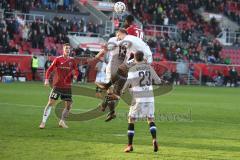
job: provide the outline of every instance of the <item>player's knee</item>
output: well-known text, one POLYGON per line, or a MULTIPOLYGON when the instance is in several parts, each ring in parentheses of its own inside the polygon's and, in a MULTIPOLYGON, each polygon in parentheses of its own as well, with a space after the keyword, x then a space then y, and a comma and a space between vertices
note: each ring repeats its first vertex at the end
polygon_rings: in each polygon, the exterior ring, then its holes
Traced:
POLYGON ((135 118, 131 117, 128 118, 128 123, 135 123, 135 118))
POLYGON ((147 118, 148 124, 150 124, 148 123, 154 122, 154 118, 150 117, 147 118))
POLYGON ((48 104, 48 106, 54 106, 55 102, 55 100, 53 99, 49 99, 48 104))
POLYGON ((120 65, 117 72, 120 76, 127 77, 128 72, 128 68, 125 64, 121 64, 123 65, 120 65))
POLYGON ((72 101, 66 101, 65 103, 65 107, 69 110, 70 110, 72 105, 72 101))

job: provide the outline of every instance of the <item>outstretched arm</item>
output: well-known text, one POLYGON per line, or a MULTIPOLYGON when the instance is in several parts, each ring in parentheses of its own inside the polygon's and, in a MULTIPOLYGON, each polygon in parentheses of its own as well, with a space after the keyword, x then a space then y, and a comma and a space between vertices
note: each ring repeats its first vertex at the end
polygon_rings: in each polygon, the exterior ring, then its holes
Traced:
POLYGON ((100 51, 99 52, 95 57, 97 59, 99 59, 106 54, 108 50, 107 49, 107 45, 105 45, 107 44, 103 45, 103 49, 100 51))

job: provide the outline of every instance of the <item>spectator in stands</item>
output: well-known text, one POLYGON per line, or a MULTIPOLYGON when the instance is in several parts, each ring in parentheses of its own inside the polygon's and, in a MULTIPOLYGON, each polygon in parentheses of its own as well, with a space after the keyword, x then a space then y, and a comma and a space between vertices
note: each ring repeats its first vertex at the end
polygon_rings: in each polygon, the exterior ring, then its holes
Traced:
POLYGON ((9 34, 9 38, 12 39, 14 38, 15 30, 15 26, 13 22, 13 20, 9 20, 8 22, 7 20, 7 30, 9 34))
POLYGON ((230 83, 231 81, 230 86, 232 86, 237 87, 238 83, 237 85, 238 75, 238 74, 235 68, 236 67, 232 67, 229 72, 230 78, 230 83))
POLYGON ((33 32, 31 32, 30 39, 30 40, 32 43, 32 48, 39 48, 39 43, 40 37, 38 33, 37 34, 37 30, 33 30, 33 32))
POLYGON ((18 72, 18 65, 14 62, 10 65, 10 69, 11 75, 13 78, 13 80, 18 80, 19 75, 18 72))
POLYGON ((56 46, 53 46, 50 51, 50 55, 54 56, 58 55, 57 54, 56 46))
POLYGON ((56 35, 60 35, 58 34, 63 33, 63 29, 58 21, 57 20, 56 24, 53 24, 54 30, 56 35))
POLYGON ((78 68, 79 74, 78 75, 77 82, 80 83, 82 82, 82 75, 83 77, 82 70, 82 65, 78 64, 78 68))
POLYGON ((6 28, 6 23, 4 19, 1 19, 0 24, 0 30, 5 30, 6 28))
POLYGON ((61 34, 63 33, 59 33, 57 37, 56 42, 61 44, 65 43, 65 40, 63 35, 61 34))
POLYGON ((218 71, 216 71, 217 75, 216 73, 216 77, 214 77, 214 81, 216 86, 222 86, 223 84, 223 75, 218 71))
POLYGON ((0 77, 1 79, 0 80, 2 80, 2 76, 4 76, 5 72, 5 67, 3 62, 1 62, 0 65, 0 77))
POLYGON ((38 35, 38 39, 39 37, 38 42, 38 48, 44 48, 44 41, 45 37, 44 33, 44 29, 41 29, 39 34, 38 35))
POLYGON ((9 40, 8 35, 6 31, 4 31, 1 33, 0 40, 0 45, 1 45, 5 48, 6 47, 7 48, 9 40))
POLYGON ((49 1, 50 7, 48 8, 53 9, 55 9, 53 10, 57 9, 57 1, 59 0, 51 0, 49 1))
POLYGON ((208 62, 213 63, 217 62, 216 61, 216 59, 214 55, 212 54, 208 56, 208 62))
POLYGON ((29 39, 29 30, 30 32, 29 27, 27 23, 26 25, 24 25, 22 32, 22 38, 24 41, 28 41, 29 39))
POLYGON ((171 68, 171 77, 170 81, 172 84, 179 85, 180 84, 179 73, 178 74, 176 68, 172 67, 174 68, 171 68))
POLYGON ((49 25, 51 24, 47 21, 44 21, 44 31, 46 36, 53 36, 53 29, 52 25, 49 25))
POLYGON ((8 12, 12 12, 12 10, 10 4, 9 4, 6 2, 3 7, 4 9, 4 16, 7 18, 11 17, 9 16, 10 15, 6 13, 8 12))
POLYGON ((38 59, 35 55, 34 57, 33 55, 31 64, 32 74, 32 80, 35 81, 36 79, 36 74, 38 67, 38 59))
POLYGON ((8 54, 9 52, 14 54, 18 54, 19 46, 17 43, 15 46, 9 46, 8 50, 7 51, 8 54))
POLYGON ((226 57, 224 61, 224 64, 228 64, 227 65, 231 64, 231 60, 230 57, 226 57))
POLYGON ((52 63, 51 59, 48 55, 48 57, 46 61, 44 66, 45 70, 45 71, 49 68, 52 63))
POLYGON ((25 13, 29 13, 31 6, 31 1, 29 0, 24 0, 23 3, 22 12, 25 13))
POLYGON ((87 82, 88 69, 89 69, 88 65, 84 64, 86 65, 79 65, 79 72, 81 76, 77 78, 79 78, 79 81, 83 82, 87 82))
POLYGON ((10 63, 6 63, 5 66, 5 75, 10 76, 11 76, 11 64, 10 63))
POLYGON ((37 31, 38 34, 40 31, 40 25, 39 24, 36 20, 34 21, 30 24, 31 28, 30 30, 33 31, 37 31))
POLYGON ((223 71, 224 81, 223 80, 223 85, 227 86, 227 85, 230 80, 230 68, 229 67, 225 67, 223 71))

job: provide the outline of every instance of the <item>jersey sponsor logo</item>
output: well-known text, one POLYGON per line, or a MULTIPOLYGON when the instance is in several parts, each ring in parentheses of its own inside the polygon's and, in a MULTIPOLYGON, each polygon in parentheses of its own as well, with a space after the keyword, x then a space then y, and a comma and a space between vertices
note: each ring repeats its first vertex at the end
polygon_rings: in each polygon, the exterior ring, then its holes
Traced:
POLYGON ((65 69, 72 69, 70 67, 62 66, 58 68, 65 69))

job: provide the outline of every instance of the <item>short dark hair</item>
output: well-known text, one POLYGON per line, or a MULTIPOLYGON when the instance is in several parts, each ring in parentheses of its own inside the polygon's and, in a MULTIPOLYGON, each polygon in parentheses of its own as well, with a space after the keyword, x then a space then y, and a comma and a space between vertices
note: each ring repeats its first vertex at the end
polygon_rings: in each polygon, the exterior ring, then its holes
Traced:
POLYGON ((64 45, 63 43, 63 47, 67 46, 71 46, 70 45, 69 43, 65 43, 64 45))
POLYGON ((134 17, 132 15, 128 15, 125 20, 129 23, 135 22, 134 21, 134 17))
POLYGON ((127 29, 121 28, 117 31, 125 34, 128 34, 126 30, 127 29))
POLYGON ((134 55, 135 60, 139 62, 143 61, 144 59, 144 53, 141 51, 137 51, 134 55))

